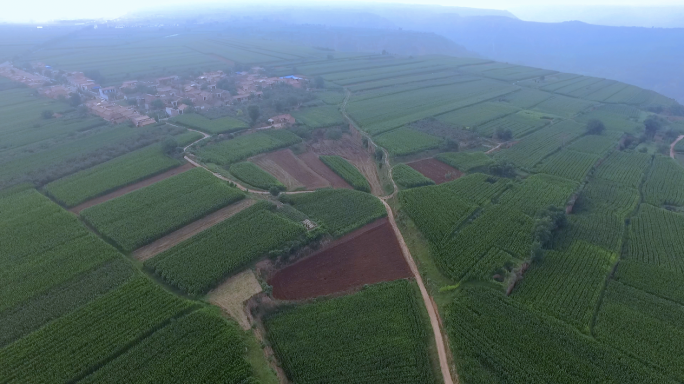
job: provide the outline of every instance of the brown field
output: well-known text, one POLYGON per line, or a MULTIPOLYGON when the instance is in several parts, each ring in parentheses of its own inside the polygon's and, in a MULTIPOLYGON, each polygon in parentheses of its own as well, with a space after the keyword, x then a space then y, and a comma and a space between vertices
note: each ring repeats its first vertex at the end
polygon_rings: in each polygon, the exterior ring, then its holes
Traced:
POLYGON ((334 172, 321 161, 317 155, 311 152, 306 152, 297 156, 298 158, 308 166, 313 171, 327 181, 328 185, 330 185, 334 188, 342 188, 353 189, 347 182, 334 172))
POLYGON ((294 155, 290 149, 285 149, 253 157, 250 160, 274 176, 288 188, 288 190, 292 190, 303 187, 307 189, 315 189, 327 187, 331 185, 328 181, 315 172, 303 161, 294 155))
POLYGON ((273 297, 282 300, 294 300, 310 298, 345 291, 368 284, 411 277, 412 273, 403 256, 399 243, 387 218, 382 218, 335 241, 328 246, 309 257, 279 271, 268 281, 273 288, 273 297))
POLYGON ((463 175, 459 170, 437 160, 432 158, 412 162, 407 164, 408 165, 425 176, 431 179, 437 184, 439 184, 457 179, 463 175))
POLYGON ((248 199, 244 199, 236 203, 223 208, 201 219, 191 223, 147 245, 136 250, 132 254, 133 257, 141 261, 147 260, 164 251, 169 249, 187 239, 227 219, 248 207, 256 203, 256 200, 248 199))
POLYGON ((335 140, 325 139, 322 134, 315 134, 314 138, 310 144, 310 149, 316 156, 325 155, 337 155, 344 158, 354 165, 355 165, 368 181, 371 187, 372 194, 379 196, 385 195, 382 187, 373 155, 362 145, 362 136, 351 127, 349 133, 344 134, 342 138, 335 140))
POLYGON ((126 186, 109 193, 87 201, 68 210, 74 213, 79 214, 82 210, 126 194, 153 184, 191 169, 195 166, 189 163, 185 163, 185 164, 170 170, 146 179, 126 186))
POLYGON ((248 299, 262 291, 262 288, 251 269, 232 277, 208 294, 208 299, 211 303, 220 307, 229 315, 233 318, 238 321, 243 330, 248 330, 250 327, 250 323, 244 308, 244 304, 248 299))

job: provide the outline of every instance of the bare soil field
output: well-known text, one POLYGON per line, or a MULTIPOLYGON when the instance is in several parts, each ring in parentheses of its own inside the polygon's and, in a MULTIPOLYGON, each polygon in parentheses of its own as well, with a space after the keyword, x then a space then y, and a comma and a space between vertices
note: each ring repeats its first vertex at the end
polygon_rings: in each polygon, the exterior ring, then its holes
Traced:
POLYGON ((195 167, 193 164, 187 163, 183 165, 162 173, 136 183, 130 184, 117 190, 112 192, 87 201, 70 209, 71 212, 78 214, 85 209, 126 194, 153 184, 160 181, 187 171, 195 167))
POLYGON ((297 156, 298 158, 308 166, 314 172, 326 180, 328 184, 334 188, 342 188, 353 189, 347 182, 334 172, 321 161, 318 156, 312 152, 306 152, 297 156))
POLYGON ((432 158, 412 162, 407 164, 408 165, 425 176, 431 179, 437 184, 439 184, 457 179, 463 175, 459 170, 437 160, 432 158))
POLYGON ((138 260, 143 261, 149 259, 162 252, 190 238, 196 234, 205 230, 227 219, 248 207, 256 203, 256 200, 248 199, 244 199, 236 203, 223 208, 205 217, 175 231, 149 244, 134 251, 131 255, 138 260))
POLYGON ((273 288, 273 297, 282 300, 298 300, 341 292, 368 284, 411 277, 412 273, 404 258, 397 238, 387 218, 382 218, 337 240, 309 257, 275 273, 268 282, 273 288))
POLYGON ((250 158, 250 160, 274 176, 290 190, 294 190, 303 187, 310 190, 328 187, 332 184, 312 170, 306 163, 294 155, 290 149, 285 149, 250 158))
POLYGON ((336 140, 325 139, 322 135, 318 134, 314 135, 314 139, 310 143, 310 149, 316 156, 325 155, 337 155, 343 157, 354 165, 363 174, 370 184, 372 194, 379 196, 385 195, 382 187, 373 155, 362 145, 362 136, 356 132, 354 128, 350 128, 350 133, 346 133, 340 139, 336 140))
POLYGON ((253 296, 263 291, 252 270, 247 270, 232 277, 209 293, 208 298, 209 302, 220 307, 229 315, 239 323, 243 330, 248 330, 251 326, 247 315, 245 311, 245 302, 253 296))

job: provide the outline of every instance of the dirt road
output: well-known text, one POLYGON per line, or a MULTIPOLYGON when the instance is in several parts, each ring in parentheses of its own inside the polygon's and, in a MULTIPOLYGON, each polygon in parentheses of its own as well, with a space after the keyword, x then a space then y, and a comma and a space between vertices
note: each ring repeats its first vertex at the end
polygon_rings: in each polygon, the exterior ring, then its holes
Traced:
MULTIPOLYGON (((343 117, 363 135, 365 136, 370 144, 382 150, 384 154, 384 161, 389 173, 389 177, 392 182, 394 189, 393 193, 380 198, 387 212, 389 221, 399 242, 403 254, 420 289, 421 295, 428 313, 434 336, 438 354, 441 371, 445 384, 454 384, 450 370, 446 350, 446 343, 442 334, 436 308, 426 289, 419 271, 415 262, 396 223, 392 210, 386 200, 390 199, 397 194, 398 188, 392 177, 392 169, 389 162, 389 153, 382 147, 378 146, 373 142, 371 137, 361 130, 346 113, 346 105, 352 92, 347 91, 347 94, 342 104, 341 110, 343 117)), ((458 382, 458 375, 454 371, 455 374, 458 382)))
POLYGON ((670 157, 674 159, 676 158, 675 155, 675 146, 678 142, 684 138, 684 135, 679 135, 676 140, 671 144, 670 149, 670 157))

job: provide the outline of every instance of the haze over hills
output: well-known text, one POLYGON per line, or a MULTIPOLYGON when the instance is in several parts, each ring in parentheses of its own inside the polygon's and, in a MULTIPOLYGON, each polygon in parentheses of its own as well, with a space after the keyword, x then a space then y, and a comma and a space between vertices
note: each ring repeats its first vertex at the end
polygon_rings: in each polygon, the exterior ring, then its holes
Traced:
POLYGON ((548 22, 580 21, 592 24, 610 26, 625 26, 667 28, 684 28, 684 6, 602 6, 598 5, 578 6, 567 5, 565 6, 527 6, 515 7, 508 9, 520 19, 527 21, 548 22))

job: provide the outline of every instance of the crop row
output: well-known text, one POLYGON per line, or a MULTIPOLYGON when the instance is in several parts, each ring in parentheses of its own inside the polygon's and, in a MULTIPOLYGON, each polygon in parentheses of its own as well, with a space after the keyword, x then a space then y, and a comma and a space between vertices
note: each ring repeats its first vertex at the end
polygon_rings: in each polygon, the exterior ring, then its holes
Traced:
POLYGON ((550 206, 554 206, 563 208, 570 197, 578 186, 576 182, 554 176, 543 174, 536 174, 525 179, 522 183, 516 184, 501 196, 500 202, 514 207, 529 215, 533 216, 537 214, 539 210, 543 210, 550 206))
POLYGON ((580 182, 585 179, 589 172, 599 159, 599 156, 571 150, 561 150, 561 151, 547 158, 540 164, 536 168, 537 171, 545 173, 580 182))
POLYGON ((340 156, 320 156, 320 160, 333 171, 341 177, 355 189, 366 192, 371 192, 370 185, 363 175, 356 167, 340 156))
POLYGON ((195 168, 144 188, 81 211, 81 216, 100 233, 115 242, 126 251, 131 251, 149 243, 183 226, 244 197, 243 193, 218 179, 202 168, 195 168))
POLYGON ((644 200, 648 203, 657 206, 667 205, 680 206, 684 206, 684 169, 674 160, 668 157, 656 156, 652 165, 651 171, 647 177, 643 188, 644 200))
POLYGON ((375 197, 369 194, 357 191, 344 189, 322 190, 311 193, 284 195, 279 198, 285 203, 290 204, 305 214, 318 224, 323 226, 335 237, 339 237, 379 218, 386 216, 386 211, 382 203, 375 197))
POLYGON ((304 226, 279 216, 270 211, 271 204, 264 202, 255 205, 212 227, 145 262, 145 266, 170 284, 190 294, 198 294, 205 293, 222 282, 226 278, 260 256, 292 246, 305 232, 304 226))
POLYGON ((265 321, 267 336, 289 379, 298 383, 317 383, 326 382, 333 378, 338 382, 369 383, 437 383, 436 378, 430 363, 428 347, 429 335, 426 317, 414 283, 406 280, 369 286, 357 293, 294 307, 268 317, 265 321))
POLYGON ((0 381, 7 382, 41 383, 48 382, 68 382, 88 373, 112 356, 153 329, 163 324, 168 318, 188 309, 193 304, 168 293, 144 276, 139 276, 120 288, 81 308, 46 325, 38 330, 0 350, 0 381))
POLYGON ((435 158, 463 172, 469 172, 472 170, 488 166, 494 162, 489 156, 482 152, 448 152, 439 154, 435 158))
POLYGON ((192 113, 193 114, 183 114, 173 118, 172 121, 183 125, 192 128, 211 134, 218 134, 243 130, 249 128, 249 125, 245 122, 229 116, 217 119, 211 120, 201 115, 192 113))
POLYGON ((392 176, 395 182, 400 186, 404 188, 413 188, 422 186, 433 185, 434 181, 424 176, 419 172, 409 166, 405 164, 399 164, 392 168, 392 176))
POLYGON ((255 164, 250 162, 242 162, 231 165, 229 169, 231 174, 240 180, 254 187, 267 190, 273 187, 282 190, 286 189, 284 185, 273 176, 259 167, 255 164))
MULTIPOLYGON (((649 366, 631 357, 633 353, 625 354, 581 334, 573 327, 545 314, 532 310, 523 304, 504 296, 501 290, 476 285, 462 286, 454 302, 444 309, 444 324, 450 340, 458 340, 458 343, 450 343, 460 380, 466 383, 480 384, 504 382, 537 384, 554 383, 599 382, 605 381, 634 384, 650 382, 672 384, 676 381, 655 371, 649 366)), ((622 317, 619 321, 623 326, 626 320, 622 317)))
POLYGON ((526 272, 525 277, 521 285, 517 287, 513 297, 535 309, 549 314, 567 322, 588 334, 593 313, 608 274, 617 258, 616 254, 582 241, 575 241, 564 251, 548 251, 539 265, 534 265, 526 272))
POLYGON ((377 144, 387 149, 390 154, 398 156, 407 155, 424 151, 440 147, 443 143, 442 139, 422 132, 405 127, 402 127, 379 135, 374 139, 377 144))
POLYGON ((609 213, 625 219, 636 207, 639 202, 640 196, 638 190, 634 188, 627 187, 623 185, 603 179, 593 178, 584 188, 581 193, 575 207, 582 211, 588 211, 603 214, 609 213))
POLYGON ((684 217, 677 213, 669 211, 646 204, 641 204, 638 215, 631 220, 628 253, 628 259, 654 265, 673 271, 684 272, 684 260, 681 256, 684 252, 684 217))
POLYGON ((289 146, 300 142, 302 140, 296 135, 286 130, 269 130, 267 131, 254 133, 240 136, 233 139, 220 141, 202 146, 197 153, 202 160, 222 165, 227 165, 261 153, 289 146))
POLYGON ((0 200, 0 210, 3 214, 0 218, 0 271, 0 312, 49 289, 107 260, 118 257, 116 250, 91 233, 72 215, 36 191, 32 189, 12 194, 0 200))
POLYGON ((608 156, 597 168, 594 177, 615 182, 631 188, 637 188, 643 178, 645 173, 651 162, 651 155, 635 152, 631 152, 615 151, 608 156))
POLYGON ((524 110, 489 122, 479 126, 475 130, 479 135, 487 137, 492 137, 499 130, 510 131, 514 138, 518 138, 535 131, 549 124, 551 120, 543 117, 540 113, 524 110))
POLYGON ((473 128, 486 123, 508 115, 516 113, 519 109, 506 103, 485 102, 446 113, 438 117, 438 120, 454 126, 466 128, 473 128))
POLYGON ((293 113, 293 114, 297 121, 302 123, 311 128, 322 128, 340 125, 344 123, 342 116, 337 107, 337 106, 331 105, 302 109, 293 113))
POLYGON ((596 245, 613 252, 619 253, 621 250, 625 225, 624 219, 611 212, 604 211, 593 212, 569 215, 566 226, 554 237, 554 249, 565 249, 573 244, 574 241, 581 240, 596 245))

